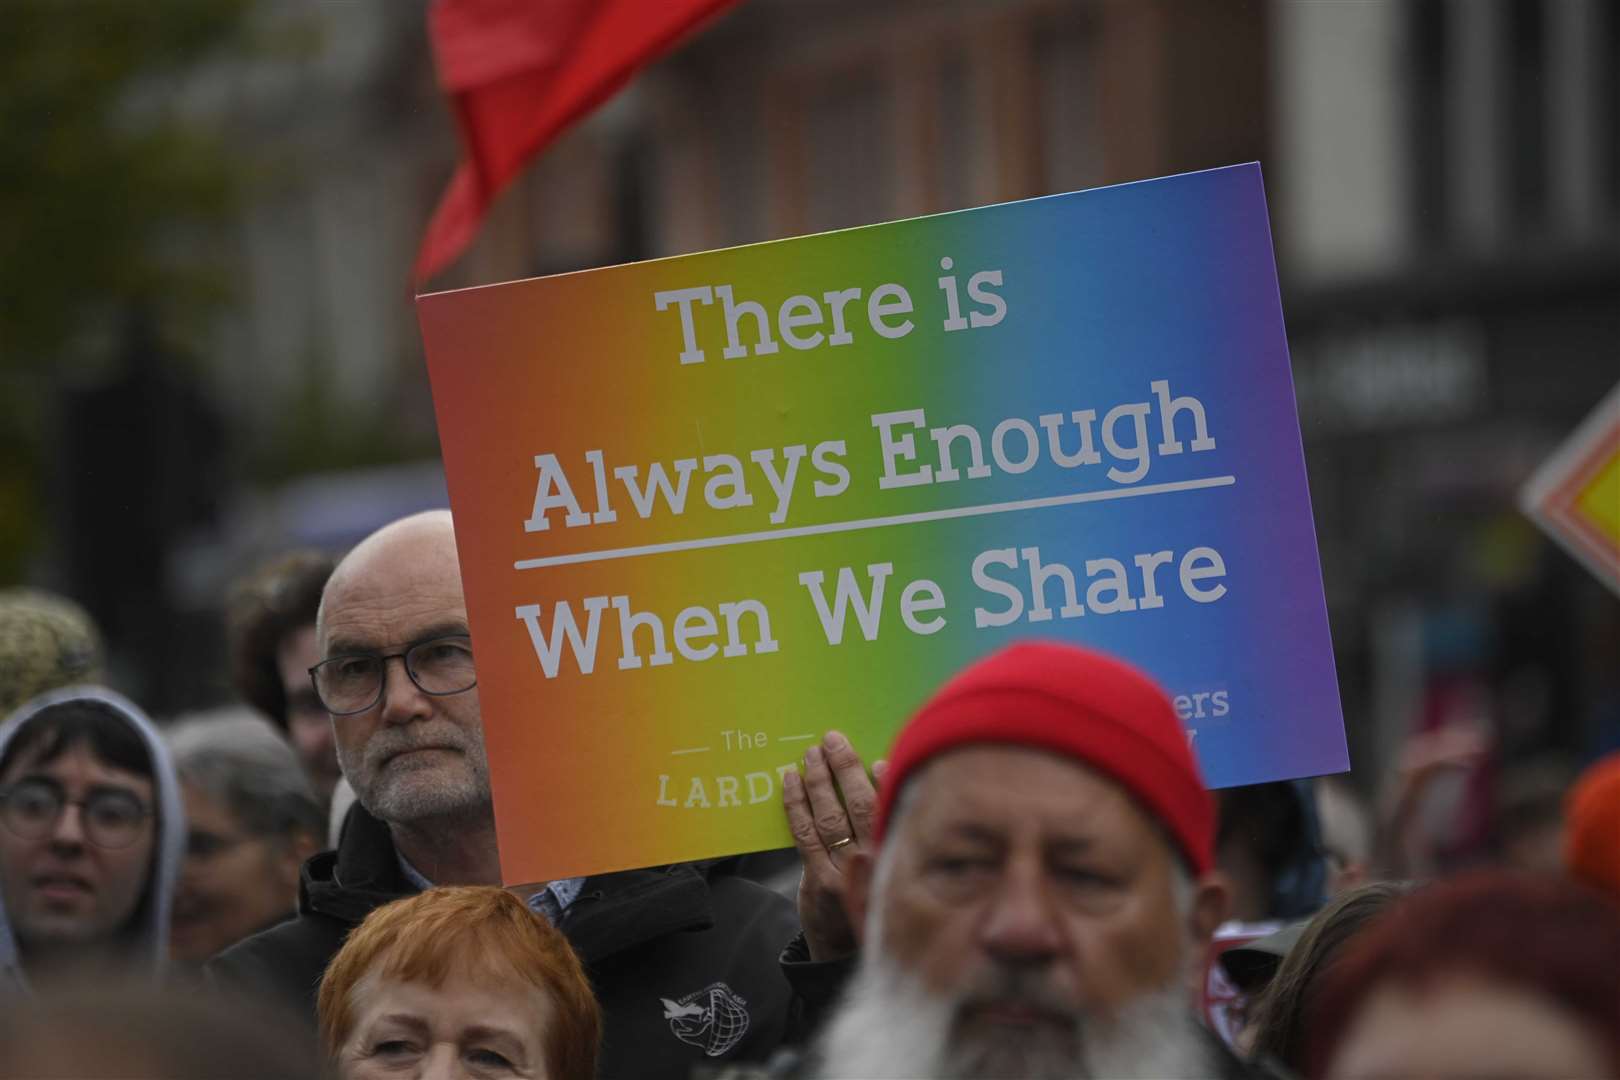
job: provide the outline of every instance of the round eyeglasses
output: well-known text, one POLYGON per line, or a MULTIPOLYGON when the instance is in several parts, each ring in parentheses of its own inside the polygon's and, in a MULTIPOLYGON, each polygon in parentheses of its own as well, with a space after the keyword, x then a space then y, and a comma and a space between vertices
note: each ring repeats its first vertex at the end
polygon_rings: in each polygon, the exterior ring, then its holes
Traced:
POLYGON ((446 696, 472 689, 476 682, 469 635, 454 635, 417 642, 400 653, 339 655, 324 660, 309 669, 315 692, 323 707, 333 716, 352 715, 370 710, 382 699, 386 661, 400 657, 410 680, 423 692, 433 696, 446 696))
POLYGON ((56 828, 66 806, 73 805, 81 810, 81 828, 86 838, 97 847, 111 849, 128 847, 140 837, 144 820, 152 813, 134 794, 117 790, 95 790, 82 799, 69 799, 61 786, 52 780, 30 778, 0 789, 0 820, 11 833, 25 840, 36 840, 51 834, 56 828))

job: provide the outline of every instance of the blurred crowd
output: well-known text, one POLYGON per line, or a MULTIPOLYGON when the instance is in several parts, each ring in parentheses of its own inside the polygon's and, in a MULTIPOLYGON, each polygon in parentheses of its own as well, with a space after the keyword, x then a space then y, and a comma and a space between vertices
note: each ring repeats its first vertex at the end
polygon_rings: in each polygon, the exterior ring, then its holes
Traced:
POLYGON ((0 1077, 731 1077, 1591 1077, 1620 1075, 1620 755, 1589 762, 1580 774, 1500 768, 1479 842, 1458 848, 1451 819, 1473 813, 1465 787, 1494 749, 1471 728, 1414 733, 1376 803, 1340 776, 1208 792, 1170 700, 1144 675, 1114 658, 1064 645, 1026 641, 971 664, 906 720, 886 758, 868 764, 834 729, 782 781, 793 851, 503 888, 470 638, 450 516, 441 510, 392 522, 346 553, 288 552, 237 585, 222 607, 237 702, 158 722, 106 684, 102 642, 93 621, 68 599, 25 589, 0 592, 0 1077))

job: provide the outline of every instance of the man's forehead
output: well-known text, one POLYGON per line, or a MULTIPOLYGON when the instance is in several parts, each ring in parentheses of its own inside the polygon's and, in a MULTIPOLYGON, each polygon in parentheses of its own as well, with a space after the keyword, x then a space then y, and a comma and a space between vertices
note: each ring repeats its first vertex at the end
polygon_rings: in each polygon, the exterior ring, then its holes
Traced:
POLYGON ((330 605, 323 609, 318 638, 324 650, 343 644, 364 646, 405 645, 417 639, 425 632, 465 632, 467 619, 464 600, 459 589, 431 588, 403 588, 392 591, 385 589, 362 592, 333 594, 330 605))
POLYGON ((391 541, 356 550, 334 573, 324 593, 317 625, 317 636, 323 647, 345 633, 358 633, 368 637, 409 636, 422 627, 466 620, 465 601, 453 541, 449 536, 418 533, 395 537, 391 541))
POLYGON ((365 564, 331 581, 323 597, 323 613, 328 615, 340 612, 352 606, 424 603, 459 606, 464 605, 464 595, 455 561, 441 563, 385 563, 380 561, 365 564))
POLYGON ((913 815, 925 829, 949 830, 969 823, 993 830, 1029 827, 1080 837, 1152 827, 1125 789, 1117 781, 1073 758, 1035 748, 998 744, 979 744, 948 751, 933 761, 913 781, 913 815))

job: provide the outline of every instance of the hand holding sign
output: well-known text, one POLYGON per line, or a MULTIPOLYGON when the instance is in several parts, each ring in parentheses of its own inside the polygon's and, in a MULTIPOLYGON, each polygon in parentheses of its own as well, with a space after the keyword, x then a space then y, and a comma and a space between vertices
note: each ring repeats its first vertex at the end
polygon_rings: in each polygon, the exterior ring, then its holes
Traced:
POLYGON ((851 854, 871 848, 877 804, 875 781, 880 781, 885 762, 874 762, 872 779, 848 739, 836 731, 829 731, 819 746, 811 746, 805 755, 803 778, 795 770, 783 773, 783 796, 789 827, 804 865, 797 899, 801 923, 812 960, 838 959, 855 951, 856 941, 843 906, 843 866, 851 854))

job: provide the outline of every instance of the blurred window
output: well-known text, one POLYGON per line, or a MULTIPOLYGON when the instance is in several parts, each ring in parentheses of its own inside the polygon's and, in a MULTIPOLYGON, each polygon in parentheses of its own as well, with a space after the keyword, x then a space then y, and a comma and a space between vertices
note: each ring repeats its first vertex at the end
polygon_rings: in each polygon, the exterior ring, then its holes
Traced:
POLYGON ((1599 158, 1600 190, 1604 193, 1607 212, 1611 225, 1620 217, 1620 4, 1611 3, 1600 4, 1597 16, 1599 31, 1596 37, 1601 50, 1595 73, 1594 98, 1598 112, 1595 125, 1601 144, 1599 158))
POLYGON ((851 71, 846 78, 818 83, 805 108, 804 149, 805 232, 817 232, 885 220, 894 213, 889 203, 893 185, 893 149, 888 129, 890 98, 876 73, 851 71))
POLYGON ((976 149, 976 133, 972 70, 964 50, 960 46, 949 49, 941 58, 937 70, 938 86, 934 169, 940 209, 955 210, 973 206, 973 165, 976 149))
POLYGON ((1608 0, 1415 0, 1406 7, 1413 212, 1419 243, 1499 253, 1548 233, 1579 246, 1591 242, 1593 229, 1620 219, 1620 7, 1608 0))
POLYGON ((1501 81, 1503 117, 1508 136, 1500 145, 1509 179, 1509 214, 1518 225, 1532 227, 1546 223, 1548 170, 1571 165, 1549 159, 1546 121, 1549 102, 1547 86, 1548 36, 1546 32, 1546 13, 1543 0, 1511 0, 1504 29, 1508 40, 1506 77, 1501 81))
POLYGON ((1050 192, 1064 192, 1096 186, 1104 182, 1099 135, 1099 96, 1095 65, 1095 38, 1090 28, 1065 19, 1040 26, 1034 46, 1043 159, 1041 189, 1050 192))

